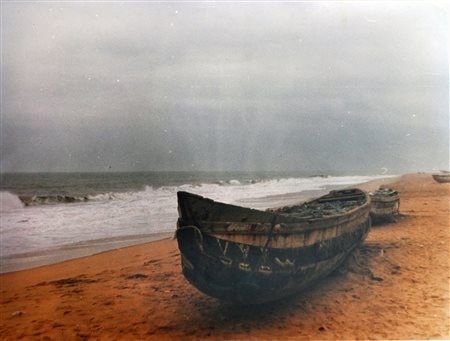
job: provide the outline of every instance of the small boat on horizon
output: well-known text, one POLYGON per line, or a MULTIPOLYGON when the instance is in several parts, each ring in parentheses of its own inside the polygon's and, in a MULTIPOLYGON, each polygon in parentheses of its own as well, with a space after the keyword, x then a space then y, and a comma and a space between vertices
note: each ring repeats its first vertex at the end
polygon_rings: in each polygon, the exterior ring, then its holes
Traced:
POLYGON ((450 181, 450 172, 444 171, 440 171, 443 173, 439 174, 432 174, 433 179, 438 182, 441 183, 449 183, 450 181))
POLYGON ((263 211, 218 202, 187 192, 177 192, 179 214, 176 236, 181 254, 181 262, 183 274, 192 285, 207 295, 230 302, 245 304, 261 303, 275 300, 294 294, 329 274, 341 265, 354 248, 367 237, 371 224, 369 215, 370 207, 370 198, 366 193, 358 189, 335 190, 317 199, 298 205, 263 211))
POLYGON ((400 193, 390 188, 384 188, 380 187, 379 189, 373 192, 369 193, 371 200, 371 205, 370 214, 373 223, 391 222, 395 220, 395 216, 399 215, 400 201, 400 193))

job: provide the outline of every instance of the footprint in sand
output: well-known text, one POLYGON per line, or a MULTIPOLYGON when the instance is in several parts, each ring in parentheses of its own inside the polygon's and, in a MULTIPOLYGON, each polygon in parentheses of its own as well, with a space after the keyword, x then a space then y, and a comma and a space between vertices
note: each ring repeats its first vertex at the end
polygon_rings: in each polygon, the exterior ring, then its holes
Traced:
POLYGON ((152 259, 154 260, 149 260, 143 263, 144 266, 148 266, 152 264, 156 265, 160 265, 158 264, 163 260, 161 259, 152 259))
POLYGON ((79 284, 83 284, 96 283, 97 281, 98 280, 88 279, 85 275, 81 275, 76 277, 70 278, 66 278, 49 282, 49 284, 52 284, 58 287, 69 286, 75 286, 79 284))
POLYGON ((126 279, 144 279, 149 277, 149 276, 144 274, 138 273, 134 274, 133 274, 126 277, 126 279))

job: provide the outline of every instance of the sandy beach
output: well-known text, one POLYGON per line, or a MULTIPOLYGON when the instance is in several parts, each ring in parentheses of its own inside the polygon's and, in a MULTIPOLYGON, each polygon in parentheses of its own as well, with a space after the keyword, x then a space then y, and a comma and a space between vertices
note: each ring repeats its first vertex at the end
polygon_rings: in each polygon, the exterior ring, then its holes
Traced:
POLYGON ((0 336, 2 340, 30 339, 47 340, 79 340, 184 339, 239 340, 260 339, 269 340, 328 339, 449 339, 449 197, 450 185, 436 183, 429 174, 405 175, 388 185, 401 193, 400 217, 393 223, 373 227, 367 239, 349 258, 339 271, 298 295, 274 303, 256 306, 239 307, 224 303, 204 295, 188 284, 181 273, 180 259, 176 241, 169 239, 119 249, 37 268, 0 275, 1 307, 0 336))

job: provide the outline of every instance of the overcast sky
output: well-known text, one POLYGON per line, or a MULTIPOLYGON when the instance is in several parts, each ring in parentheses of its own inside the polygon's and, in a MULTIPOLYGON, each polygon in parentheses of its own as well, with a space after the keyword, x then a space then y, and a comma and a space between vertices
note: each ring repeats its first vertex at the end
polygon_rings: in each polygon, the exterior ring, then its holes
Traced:
POLYGON ((385 167, 392 173, 449 168, 449 9, 445 2, 402 2, 197 3, 72 3, 68 2, 14 3, 2 2, 2 77, 1 166, 3 172, 28 171, 238 170, 284 170, 366 172, 379 174, 385 167))

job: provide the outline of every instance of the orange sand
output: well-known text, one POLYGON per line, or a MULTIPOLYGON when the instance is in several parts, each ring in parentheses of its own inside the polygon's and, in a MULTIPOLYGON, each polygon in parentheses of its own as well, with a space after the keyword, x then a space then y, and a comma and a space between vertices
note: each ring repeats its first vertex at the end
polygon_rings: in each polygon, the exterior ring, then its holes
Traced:
POLYGON ((189 285, 180 272, 180 259, 175 240, 166 240, 126 248, 34 269, 1 275, 0 339, 5 340, 25 339, 56 340, 96 339, 107 340, 154 339, 236 339, 240 340, 257 339, 396 339, 449 338, 449 184, 438 184, 427 174, 405 176, 390 186, 401 192, 401 211, 403 215, 397 223, 373 227, 367 240, 350 258, 339 272, 317 284, 309 290, 279 302, 258 306, 236 307, 205 296, 189 285))

